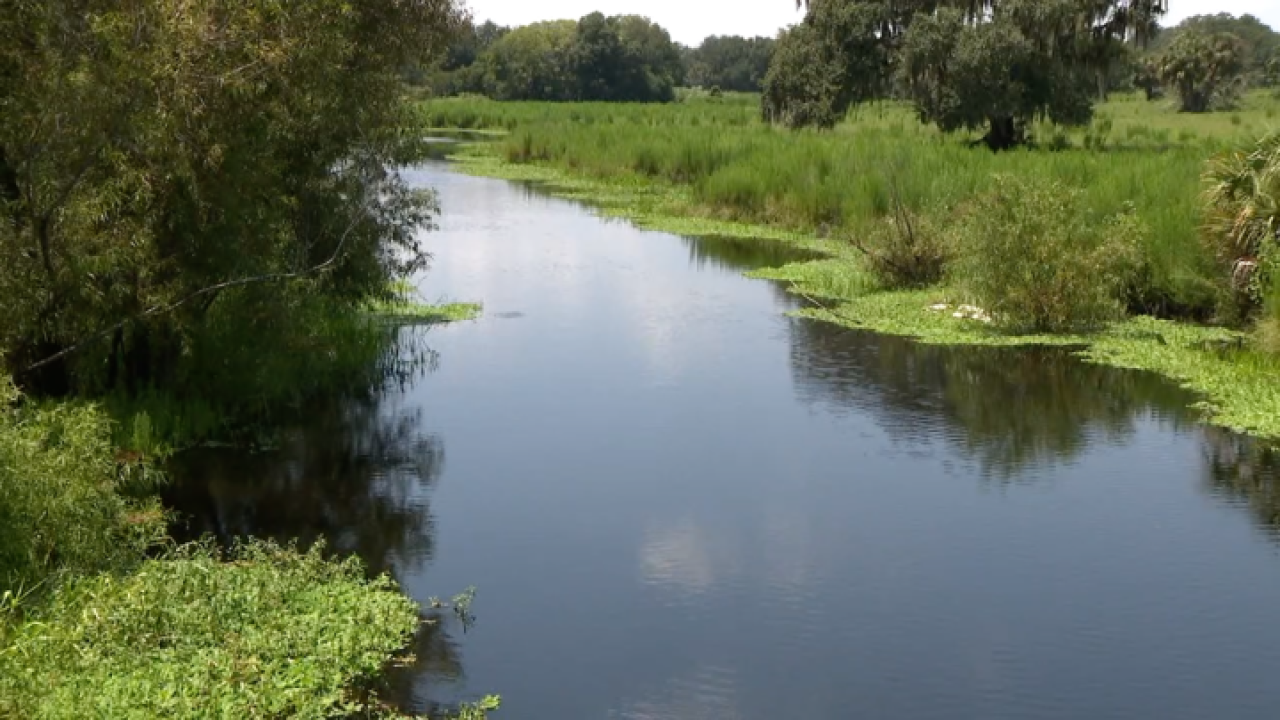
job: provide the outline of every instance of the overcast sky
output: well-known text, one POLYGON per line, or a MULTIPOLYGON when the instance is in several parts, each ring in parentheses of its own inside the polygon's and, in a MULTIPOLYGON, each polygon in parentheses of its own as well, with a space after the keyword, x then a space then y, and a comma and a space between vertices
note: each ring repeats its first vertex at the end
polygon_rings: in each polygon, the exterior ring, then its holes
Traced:
MULTIPOLYGON (((466 0, 478 21, 491 20, 503 25, 522 25, 541 20, 577 18, 597 10, 609 15, 626 14, 644 15, 666 28, 677 42, 696 46, 708 35, 773 36, 780 27, 797 22, 802 16, 795 8, 793 0, 466 0)), ((1280 0, 1171 0, 1171 10, 1164 24, 1172 24, 1189 15, 1224 12, 1254 15, 1280 31, 1280 0)))

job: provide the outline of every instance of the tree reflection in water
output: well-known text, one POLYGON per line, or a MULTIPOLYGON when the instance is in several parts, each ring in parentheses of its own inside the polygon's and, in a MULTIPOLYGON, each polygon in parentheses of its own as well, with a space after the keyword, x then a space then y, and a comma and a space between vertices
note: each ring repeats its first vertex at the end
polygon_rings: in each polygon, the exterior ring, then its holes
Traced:
MULTIPOLYGON (((436 356, 422 343, 422 329, 405 328, 379 366, 380 386, 306 408, 297 421, 281 429, 277 448, 256 453, 235 449, 201 449, 179 454, 170 465, 173 482, 164 492, 165 503, 178 515, 172 532, 181 541, 211 534, 222 545, 249 536, 308 546, 322 538, 335 555, 359 555, 373 575, 385 572, 399 579, 421 572, 433 555, 434 527, 429 495, 444 470, 445 454, 441 438, 423 432, 421 410, 397 407, 398 393, 435 366, 436 356)), ((450 613, 430 614, 408 650, 415 662, 389 678, 388 698, 405 709, 423 713, 438 705, 419 696, 424 687, 460 681, 464 677, 459 650, 450 633, 456 621, 450 613)))
POLYGON ((1204 428, 1204 453, 1207 470, 1207 485, 1211 492, 1229 502, 1247 507, 1260 527, 1274 539, 1280 540, 1280 449, 1273 443, 1239 435, 1217 428, 1204 428))
POLYGON ((212 533, 222 544, 247 535, 309 545, 323 536, 334 553, 360 555, 373 573, 392 572, 393 576, 419 569, 431 555, 433 539, 427 492, 443 470, 444 450, 439 438, 420 434, 420 413, 411 411, 395 412, 380 407, 377 398, 363 398, 312 410, 309 424, 286 431, 280 448, 260 453, 219 450, 196 450, 178 456, 172 471, 177 481, 166 494, 166 502, 179 513, 178 535, 184 539, 212 533))
POLYGON ((792 369, 799 394, 808 402, 830 405, 837 410, 858 410, 875 416, 894 438, 907 442, 923 442, 941 436, 978 464, 984 476, 1008 482, 1039 466, 1070 462, 1093 442, 1120 443, 1131 437, 1137 417, 1156 415, 1182 428, 1195 422, 1196 413, 1188 408, 1191 395, 1154 374, 1124 371, 1082 362, 1063 347, 1010 348, 924 345, 905 338, 874 334, 807 320, 793 321, 792 369))
POLYGON ((1072 357, 1068 349, 929 346, 906 339, 852 330, 825 323, 798 319, 792 322, 792 370, 798 393, 804 401, 829 407, 835 412, 855 411, 872 415, 894 438, 906 443, 924 443, 941 436, 977 464, 983 476, 1005 483, 1023 478, 1037 468, 1073 462, 1093 443, 1122 443, 1133 435, 1137 419, 1156 416, 1203 447, 1205 483, 1210 493, 1229 503, 1248 507, 1259 527, 1280 541, 1280 449, 1272 443, 1199 423, 1193 394, 1154 374, 1093 365, 1072 357))

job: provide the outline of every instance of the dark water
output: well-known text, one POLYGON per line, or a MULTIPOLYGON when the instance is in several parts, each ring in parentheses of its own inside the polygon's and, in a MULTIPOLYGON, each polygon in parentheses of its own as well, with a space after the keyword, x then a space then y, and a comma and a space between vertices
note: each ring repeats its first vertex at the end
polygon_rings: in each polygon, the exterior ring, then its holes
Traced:
POLYGON ((1248 440, 1197 425, 1186 394, 1153 376, 1083 365, 1059 351, 936 348, 782 316, 794 303, 775 285, 741 278, 742 269, 785 260, 782 250, 640 232, 511 184, 427 169, 419 179, 439 189, 445 214, 432 242, 436 264, 421 286, 427 297, 485 301, 485 319, 408 337, 439 352, 439 366, 411 386, 314 413, 275 453, 190 455, 172 499, 198 530, 328 539, 396 575, 418 600, 478 585, 477 624, 467 632, 451 621, 419 639, 420 665, 395 679, 398 693, 411 710, 498 691, 506 718, 947 718, 1275 718, 1280 708, 1280 566, 1275 529, 1280 519, 1277 461, 1248 440))

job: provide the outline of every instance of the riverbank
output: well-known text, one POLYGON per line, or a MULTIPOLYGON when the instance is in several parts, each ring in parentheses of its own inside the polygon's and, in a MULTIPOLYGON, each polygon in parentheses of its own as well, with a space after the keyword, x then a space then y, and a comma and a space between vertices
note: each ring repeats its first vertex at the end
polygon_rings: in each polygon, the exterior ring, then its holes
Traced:
MULTIPOLYGON (((206 442, 259 445, 262 437, 296 405, 324 393, 370 392, 417 356, 403 357, 394 338, 401 327, 474 319, 481 306, 463 303, 427 305, 397 291, 387 300, 307 316, 317 321, 274 336, 273 353, 246 339, 251 363, 262 370, 234 398, 208 394, 250 378, 233 367, 245 354, 223 353, 222 380, 205 375, 211 386, 186 386, 99 398, 42 399, 22 396, 8 379, 0 376, 0 716, 55 718, 128 714, 171 718, 400 717, 378 698, 384 672, 408 649, 429 619, 388 575, 372 576, 359 558, 332 558, 321 543, 304 550, 249 539, 234 548, 216 548, 210 540, 179 546, 166 533, 172 514, 153 496, 165 482, 171 453, 206 442), (307 353, 285 352, 301 342, 307 353)), ((461 717, 479 720, 498 703, 494 698, 460 708, 461 717)))
POLYGON ((826 259, 759 271, 754 276, 785 283, 792 292, 814 300, 814 306, 799 313, 846 326, 911 337, 925 343, 992 345, 1061 345, 1078 347, 1080 356, 1090 362, 1156 372, 1204 396, 1198 406, 1207 422, 1266 438, 1280 438, 1280 360, 1248 348, 1246 333, 1230 329, 1136 315, 1089 334, 1025 334, 1005 332, 980 321, 955 317, 959 298, 956 289, 941 285, 922 290, 883 290, 864 268, 855 249, 846 242, 782 226, 726 218, 698 197, 692 186, 642 176, 632 172, 609 174, 554 166, 549 160, 510 161, 510 143, 483 143, 467 146, 453 156, 456 170, 466 173, 535 184, 553 195, 590 204, 609 216, 626 219, 641 227, 680 234, 771 239, 828 255, 826 259))

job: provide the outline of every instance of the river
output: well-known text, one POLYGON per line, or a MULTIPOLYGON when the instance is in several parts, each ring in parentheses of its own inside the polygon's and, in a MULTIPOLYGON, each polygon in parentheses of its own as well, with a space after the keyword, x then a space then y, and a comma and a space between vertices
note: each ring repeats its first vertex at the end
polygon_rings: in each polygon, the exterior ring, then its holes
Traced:
POLYGON ((394 574, 418 601, 478 586, 470 627, 445 613, 417 642, 418 663, 393 680, 400 704, 416 711, 494 691, 505 698, 500 718, 524 719, 1147 718, 1274 718, 1280 705, 1280 463, 1250 440, 1198 424, 1190 395, 1155 376, 1086 365, 1058 349, 937 348, 784 315, 799 303, 774 283, 743 278, 743 271, 791 258, 782 248, 739 241, 691 239, 640 230, 508 182, 463 176, 434 164, 411 175, 439 192, 443 214, 429 241, 436 260, 420 286, 426 298, 484 302, 484 317, 474 322, 404 332, 436 353, 431 369, 374 397, 313 411, 272 453, 206 451, 185 456, 168 498, 194 531, 327 540, 394 574))

